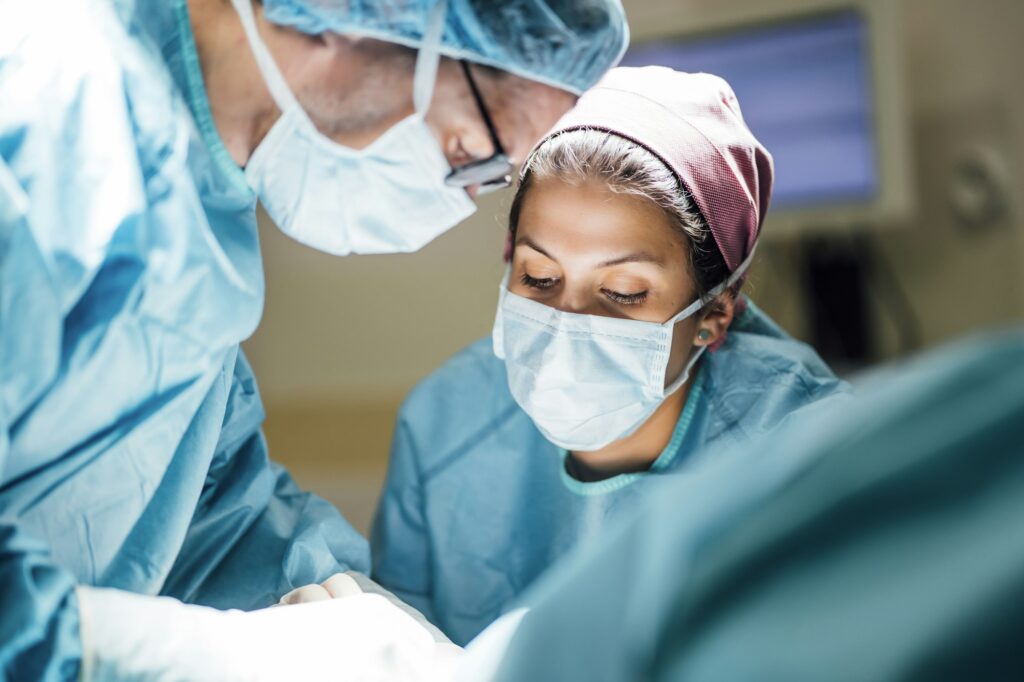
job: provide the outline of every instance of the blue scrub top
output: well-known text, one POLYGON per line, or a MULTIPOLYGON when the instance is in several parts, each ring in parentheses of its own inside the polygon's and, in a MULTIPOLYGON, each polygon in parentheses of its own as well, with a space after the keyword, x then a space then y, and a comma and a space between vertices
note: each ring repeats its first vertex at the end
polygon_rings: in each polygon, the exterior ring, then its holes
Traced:
POLYGON ((400 411, 385 490, 376 519, 372 541, 375 579, 423 612, 458 644, 467 642, 504 611, 541 573, 572 548, 604 535, 610 520, 627 514, 666 473, 688 474, 701 461, 793 420, 825 413, 850 399, 847 385, 836 377, 809 347, 790 338, 751 303, 734 323, 723 346, 701 360, 671 442, 647 472, 625 474, 588 484, 570 477, 564 465, 565 452, 546 440, 510 395, 503 362, 493 355, 490 338, 481 340, 454 357, 414 390, 400 411))
POLYGON ((367 545, 332 506, 297 489, 287 473, 269 461, 260 426, 264 416, 253 374, 237 345, 254 331, 262 313, 264 285, 252 193, 217 136, 205 94, 184 0, 101 2, 41 0, 15 4, 16 21, 0 19, 0 382, 0 675, 17 679, 76 679, 81 652, 73 587, 78 582, 222 607, 254 608, 273 603, 284 592, 349 568, 368 570, 367 545))

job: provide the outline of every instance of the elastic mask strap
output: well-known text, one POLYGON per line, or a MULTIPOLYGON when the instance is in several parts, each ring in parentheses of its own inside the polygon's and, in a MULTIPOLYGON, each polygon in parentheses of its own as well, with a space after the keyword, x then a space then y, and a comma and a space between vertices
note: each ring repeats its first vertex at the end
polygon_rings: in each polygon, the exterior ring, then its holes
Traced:
POLYGON ((495 321, 492 331, 492 346, 495 356, 501 359, 505 359, 504 346, 504 318, 503 305, 507 292, 507 288, 511 272, 511 266, 507 265, 499 287, 499 294, 497 307, 495 315, 495 321))
MULTIPOLYGON (((231 0, 239 17, 251 49, 270 93, 275 102, 282 112, 293 113, 302 119, 312 130, 316 128, 291 90, 258 31, 251 0, 231 0)), ((422 45, 418 53, 414 74, 413 91, 414 106, 417 113, 424 114, 429 107, 434 90, 439 63, 447 10, 447 0, 439 0, 431 9, 427 19, 422 45)))
MULTIPOLYGON (((757 247, 756 241, 749 254, 729 277, 723 282, 668 321, 664 326, 671 326, 693 315, 742 278, 752 263, 757 247)), ((686 381, 693 367, 709 346, 700 347, 693 355, 682 372, 665 390, 664 396, 672 395, 686 381)))
POLYGON ((704 296, 695 301, 667 322, 664 326, 672 326, 692 316, 741 279, 746 273, 752 263, 759 242, 755 242, 749 254, 726 280, 712 289, 704 296))
POLYGON ((418 53, 415 69, 413 87, 413 99, 415 111, 420 114, 425 114, 429 108, 435 86, 440 58, 448 3, 447 0, 438 0, 429 12, 421 46, 418 53))
POLYGON ((251 49, 270 93, 275 102, 282 112, 297 112, 313 127, 312 123, 290 89, 257 29, 254 11, 252 7, 252 0, 232 0, 233 5, 239 17, 251 49))
POLYGON ((689 377, 694 366, 709 346, 701 346, 691 357, 686 366, 672 383, 664 389, 664 396, 667 397, 676 392, 689 377))

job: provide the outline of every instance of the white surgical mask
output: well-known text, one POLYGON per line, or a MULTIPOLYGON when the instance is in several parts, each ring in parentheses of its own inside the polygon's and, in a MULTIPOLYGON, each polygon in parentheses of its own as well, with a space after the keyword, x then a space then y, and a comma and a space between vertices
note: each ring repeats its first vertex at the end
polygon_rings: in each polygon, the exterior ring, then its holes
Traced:
POLYGON ((450 167, 424 118, 430 103, 437 72, 447 1, 441 0, 432 10, 417 59, 413 86, 415 113, 397 123, 364 149, 356 150, 336 143, 320 133, 296 99, 258 33, 250 0, 232 0, 268 89, 282 113, 252 155, 245 169, 247 179, 272 219, 289 236, 316 249, 338 255, 408 252, 417 250, 473 213, 476 206, 463 189, 444 185, 450 167))
POLYGON ((741 278, 751 262, 753 251, 728 279, 666 322, 660 323, 565 312, 510 292, 507 287, 508 273, 502 283, 492 339, 495 355, 505 361, 509 387, 514 398, 548 440, 562 448, 574 451, 595 451, 634 433, 666 399, 685 383, 706 346, 694 352, 682 372, 670 380, 667 374, 675 325, 693 315, 741 278))

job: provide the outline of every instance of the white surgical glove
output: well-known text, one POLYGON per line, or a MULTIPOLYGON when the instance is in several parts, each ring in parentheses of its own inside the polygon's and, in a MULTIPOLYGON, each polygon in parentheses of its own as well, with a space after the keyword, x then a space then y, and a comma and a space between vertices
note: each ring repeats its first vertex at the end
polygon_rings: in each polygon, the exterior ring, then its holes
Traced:
POLYGON ((438 645, 431 634, 407 614, 379 595, 367 594, 250 612, 226 611, 185 604, 167 597, 149 597, 120 591, 79 586, 77 590, 83 648, 82 677, 83 682, 105 682, 109 680, 220 681, 333 680, 379 682, 398 680, 413 682, 448 682, 453 675, 462 651, 453 645, 438 645))
POLYGON ((337 573, 326 580, 322 583, 306 585, 295 589, 284 595, 279 601, 278 605, 291 605, 346 597, 364 593, 353 577, 348 573, 337 573))
POLYGON ((322 583, 304 586, 291 591, 281 598, 279 605, 306 603, 331 599, 343 598, 357 594, 374 594, 382 596, 399 609, 407 614, 428 631, 438 644, 451 644, 450 639, 439 629, 427 620, 423 614, 365 575, 354 571, 347 572, 335 574, 322 583))

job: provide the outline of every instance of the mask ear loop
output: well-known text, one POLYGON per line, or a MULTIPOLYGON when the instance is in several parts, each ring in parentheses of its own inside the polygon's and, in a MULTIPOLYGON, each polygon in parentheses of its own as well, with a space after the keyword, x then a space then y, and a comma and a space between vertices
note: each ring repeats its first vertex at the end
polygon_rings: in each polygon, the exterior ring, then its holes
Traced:
MULTIPOLYGON (((688 318, 710 303, 718 296, 738 282, 746 273, 752 263, 759 242, 755 242, 750 252, 731 275, 724 281, 665 323, 666 327, 671 328, 679 322, 688 318)), ((705 345, 699 348, 691 357, 686 366, 679 375, 664 391, 664 397, 671 395, 682 386, 688 378, 693 367, 709 346, 705 345)))
POLYGON ((492 346, 495 356, 501 359, 505 359, 504 346, 504 322, 503 305, 507 290, 511 274, 511 264, 507 265, 499 286, 499 294, 497 307, 494 324, 492 328, 492 346))
POLYGON ((239 17, 251 50, 263 76, 271 96, 283 113, 295 114, 303 120, 311 129, 316 130, 313 124, 296 98, 284 78, 268 48, 259 33, 251 0, 232 0, 233 5, 239 17))
MULTIPOLYGON (((251 50, 263 76, 271 96, 283 113, 287 112, 302 121, 302 125, 317 135, 322 136, 294 95, 258 30, 251 0, 231 0, 239 17, 251 50)), ((424 33, 423 43, 418 52, 413 81, 413 100, 415 111, 420 114, 425 114, 430 105, 436 81, 447 10, 447 0, 440 0, 430 9, 424 33)))
POLYGON ((436 84, 437 74, 441 55, 440 50, 442 46, 448 0, 438 0, 430 10, 424 32, 422 45, 419 49, 415 68, 413 86, 413 97, 414 109, 418 114, 425 115, 428 111, 436 84))
POLYGON ((664 390, 663 396, 668 397, 674 393, 687 381, 694 366, 708 347, 706 345, 700 347, 691 357, 687 364, 676 379, 667 387, 664 390))
POLYGON ((688 318, 710 303, 720 295, 738 282, 746 273, 752 263, 758 244, 756 241, 750 252, 744 260, 728 278, 664 323, 665 327, 671 327, 679 322, 688 318))

